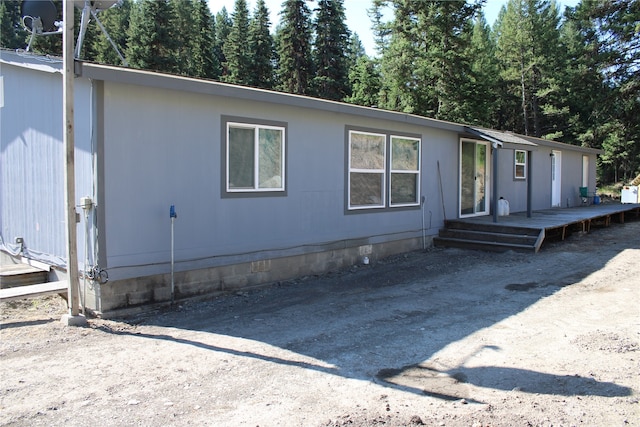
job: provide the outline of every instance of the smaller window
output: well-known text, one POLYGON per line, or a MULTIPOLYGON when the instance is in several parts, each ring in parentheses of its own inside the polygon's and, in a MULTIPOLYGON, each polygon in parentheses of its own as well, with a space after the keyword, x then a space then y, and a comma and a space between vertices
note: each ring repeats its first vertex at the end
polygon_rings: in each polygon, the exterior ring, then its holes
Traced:
POLYGON ((526 179, 526 151, 522 150, 515 150, 514 163, 514 179, 526 179))
POLYGON ((285 175, 284 155, 285 151, 285 129, 281 127, 228 122, 227 127, 226 190, 230 192, 249 192, 284 191, 285 175))
POLYGON ((415 138, 391 136, 391 160, 390 183, 390 202, 391 206, 414 206, 419 203, 420 163, 420 140, 415 138))

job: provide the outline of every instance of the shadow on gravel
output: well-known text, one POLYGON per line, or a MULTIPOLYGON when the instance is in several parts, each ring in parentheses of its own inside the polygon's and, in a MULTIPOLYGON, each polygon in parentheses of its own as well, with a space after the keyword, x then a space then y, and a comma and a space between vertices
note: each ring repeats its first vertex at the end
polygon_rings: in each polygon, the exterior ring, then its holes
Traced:
POLYGON ((377 378, 391 385, 445 400, 456 400, 463 399, 470 401, 467 391, 463 384, 472 384, 479 387, 490 388, 508 391, 519 391, 534 394, 544 394, 566 396, 592 396, 615 397, 629 396, 634 392, 630 388, 617 385, 611 382, 603 382, 590 378, 574 375, 557 375, 515 368, 487 366, 469 368, 463 367, 445 371, 439 370, 424 364, 418 364, 396 369, 384 369, 378 373, 377 378))
POLYGON ((4 323, 0 326, 0 330, 5 329, 17 328, 22 327, 35 326, 52 323, 56 322, 60 322, 60 318, 48 318, 50 319, 35 320, 4 323))
MULTIPOLYGON (((601 268, 627 247, 615 239, 590 242, 598 251, 586 251, 579 241, 573 241, 580 248, 572 251, 569 246, 557 245, 535 255, 514 253, 499 254, 451 249, 432 249, 391 258, 339 272, 282 283, 255 291, 242 292, 202 302, 184 302, 168 311, 125 320, 133 324, 166 327, 166 335, 150 335, 109 330, 105 332, 130 334, 150 339, 161 339, 214 351, 322 372, 343 377, 369 381, 419 394, 443 398, 469 398, 463 388, 469 384, 505 390, 520 389, 526 392, 567 395, 626 396, 633 392, 628 388, 587 378, 491 366, 470 369, 462 366, 449 372, 421 369, 425 383, 407 384, 391 380, 397 367, 418 365, 449 345, 521 312, 567 286, 573 285, 601 268), (248 351, 240 340, 235 349, 211 345, 219 334, 266 344, 263 355, 248 351), (285 359, 289 351, 318 360, 318 365, 285 359), (182 331, 199 332, 203 342, 181 338, 182 331), (437 387, 432 387, 435 378, 443 382, 437 387)), ((639 245, 635 239, 631 244, 636 250, 639 245)), ((596 231, 588 237, 597 240, 596 231)))
POLYGON ((149 334, 119 330, 115 330, 101 326, 96 328, 105 332, 117 335, 133 336, 141 338, 155 339, 164 340, 180 344, 194 346, 202 349, 229 354, 230 355, 257 359, 268 362, 297 367, 305 369, 310 369, 331 374, 337 374, 336 370, 327 367, 299 361, 288 360, 282 358, 229 348, 202 343, 197 341, 179 338, 168 335, 161 335, 149 334))

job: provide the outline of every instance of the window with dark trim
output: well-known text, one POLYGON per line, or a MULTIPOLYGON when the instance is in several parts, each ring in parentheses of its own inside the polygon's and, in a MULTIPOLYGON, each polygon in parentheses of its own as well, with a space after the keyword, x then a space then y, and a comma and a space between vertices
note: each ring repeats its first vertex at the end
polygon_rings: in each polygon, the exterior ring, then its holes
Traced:
POLYGON ((356 210, 395 207, 420 206, 420 152, 421 142, 420 138, 383 133, 354 130, 349 130, 348 135, 348 192, 347 196, 348 210, 356 210))
POLYGON ((285 173, 286 169, 285 160, 285 152, 286 130, 285 126, 229 120, 224 122, 225 130, 225 181, 224 185, 226 193, 252 193, 285 192, 285 173))
POLYGON ((527 152, 523 150, 514 150, 514 179, 526 179, 526 166, 527 152))

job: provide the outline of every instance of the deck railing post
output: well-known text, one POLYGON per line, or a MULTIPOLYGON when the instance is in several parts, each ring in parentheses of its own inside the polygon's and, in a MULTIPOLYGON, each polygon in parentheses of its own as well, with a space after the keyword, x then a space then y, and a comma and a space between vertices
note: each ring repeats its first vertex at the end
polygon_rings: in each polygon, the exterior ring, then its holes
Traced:
POLYGON ((493 215, 493 222, 497 224, 498 218, 498 154, 499 150, 498 146, 495 142, 493 145, 492 143, 493 151, 493 168, 492 166, 493 172, 493 193, 492 197, 493 201, 492 205, 493 215))
POLYGON ((532 172, 533 174, 532 159, 532 151, 527 151, 527 157, 528 155, 527 164, 527 205, 527 217, 530 218, 532 217, 532 203, 533 185, 532 172))

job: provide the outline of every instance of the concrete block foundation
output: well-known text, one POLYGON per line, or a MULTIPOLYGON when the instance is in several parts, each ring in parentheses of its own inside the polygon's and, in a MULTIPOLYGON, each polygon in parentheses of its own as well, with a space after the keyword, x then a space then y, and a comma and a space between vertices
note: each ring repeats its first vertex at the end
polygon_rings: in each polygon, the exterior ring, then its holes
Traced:
MULTIPOLYGON (((174 272, 175 301, 213 296, 240 291, 309 275, 321 274, 363 263, 365 255, 371 262, 393 255, 417 250, 423 247, 422 238, 411 238, 383 243, 358 245, 346 248, 259 260, 188 271, 174 272)), ((149 276, 111 281, 103 285, 95 284, 87 291, 87 308, 102 317, 115 317, 144 311, 171 304, 171 277, 169 273, 149 276)))

